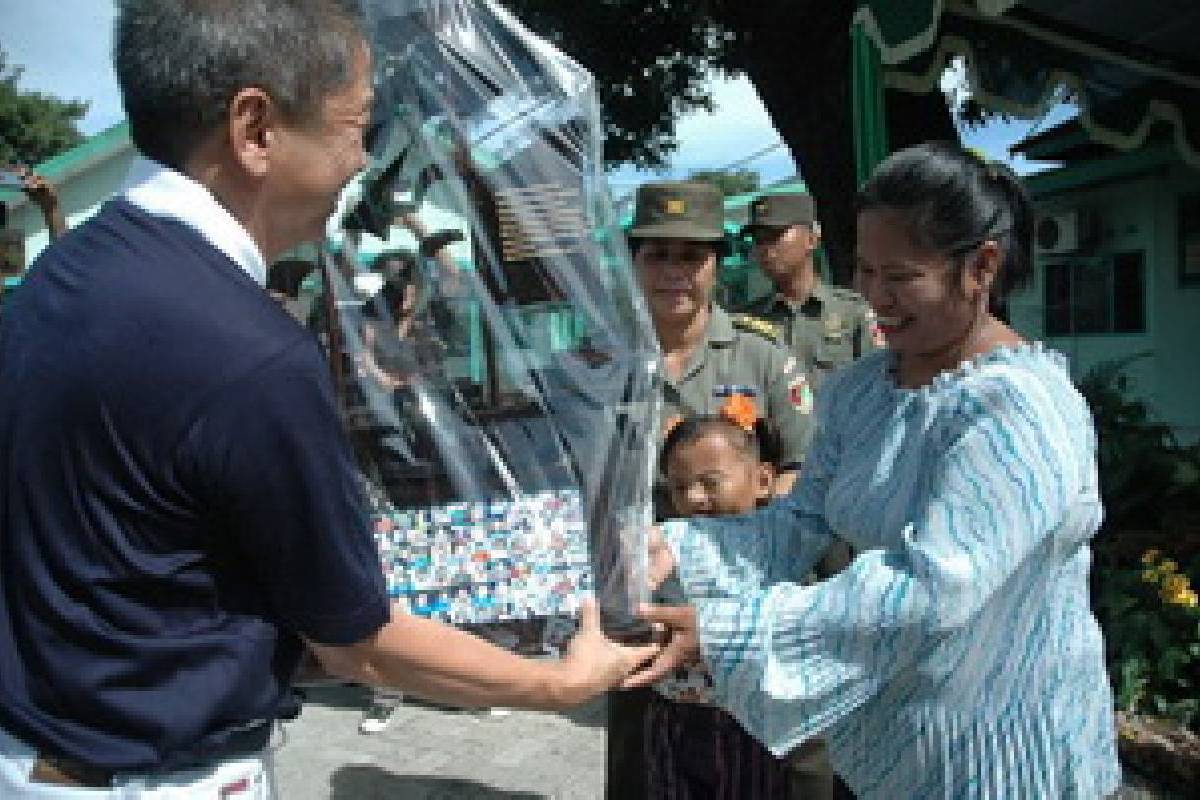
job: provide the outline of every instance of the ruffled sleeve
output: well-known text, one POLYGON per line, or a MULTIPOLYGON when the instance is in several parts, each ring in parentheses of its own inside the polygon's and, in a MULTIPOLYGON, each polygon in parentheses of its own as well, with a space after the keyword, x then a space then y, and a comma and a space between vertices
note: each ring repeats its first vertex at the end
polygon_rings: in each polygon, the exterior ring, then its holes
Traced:
MULTIPOLYGON (((714 521, 688 533, 692 539, 679 548, 681 558, 689 561, 681 571, 698 615, 704 658, 714 678, 716 701, 733 712, 752 734, 779 755, 841 719, 879 691, 892 675, 922 658, 947 637, 963 630, 1064 517, 1068 503, 1084 489, 1092 462, 1079 459, 1090 428, 1058 408, 1037 374, 1003 368, 977 375, 965 385, 955 408, 943 414, 941 427, 929 430, 919 445, 927 449, 924 474, 905 527, 894 536, 894 547, 863 552, 846 571, 822 583, 805 587, 781 581, 798 579, 808 536, 793 540, 789 551, 786 514, 801 520, 816 509, 795 501, 760 518, 772 526, 757 545, 730 546, 731 530, 714 521), (701 577, 729 573, 743 550, 751 550, 761 567, 759 586, 739 593, 690 591, 721 583, 701 577)), ((733 525, 747 540, 755 538, 749 519, 733 525)))

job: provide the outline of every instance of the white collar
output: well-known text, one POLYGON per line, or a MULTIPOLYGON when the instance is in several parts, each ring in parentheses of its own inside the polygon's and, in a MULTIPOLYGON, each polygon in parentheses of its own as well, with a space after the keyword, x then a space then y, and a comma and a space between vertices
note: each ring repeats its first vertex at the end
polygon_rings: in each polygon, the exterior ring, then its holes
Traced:
POLYGON ((218 201, 206 187, 181 173, 144 158, 138 158, 131 167, 124 196, 126 200, 151 215, 177 220, 192 228, 211 245, 226 255, 258 284, 264 287, 266 283, 267 266, 256 243, 239 221, 218 201))

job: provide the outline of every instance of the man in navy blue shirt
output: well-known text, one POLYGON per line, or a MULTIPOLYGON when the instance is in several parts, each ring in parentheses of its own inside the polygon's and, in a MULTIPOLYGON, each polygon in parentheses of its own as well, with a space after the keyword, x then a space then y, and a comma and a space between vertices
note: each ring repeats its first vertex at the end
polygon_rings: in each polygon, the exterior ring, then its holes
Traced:
POLYGON ((289 712, 289 683, 306 646, 332 674, 469 706, 561 707, 582 701, 620 682, 653 648, 623 648, 602 637, 594 609, 585 615, 583 630, 562 662, 530 662, 441 624, 392 613, 323 357, 313 339, 265 292, 265 266, 295 244, 320 238, 342 186, 364 166, 362 139, 371 111, 369 52, 350 0, 123 0, 116 27, 116 66, 133 140, 150 165, 130 190, 45 251, 0 324, 0 694, 0 797, 131 797, 271 795, 268 738, 272 721, 289 712))

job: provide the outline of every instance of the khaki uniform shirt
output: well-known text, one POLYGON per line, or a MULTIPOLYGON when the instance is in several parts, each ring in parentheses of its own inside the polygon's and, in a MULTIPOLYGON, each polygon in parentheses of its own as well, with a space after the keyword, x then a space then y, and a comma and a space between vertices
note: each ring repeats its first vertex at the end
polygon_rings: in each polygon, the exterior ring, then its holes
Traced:
MULTIPOLYGON (((760 416, 768 418, 780 433, 782 469, 796 469, 801 464, 812 434, 812 402, 807 377, 783 350, 762 334, 737 328, 729 314, 714 304, 704 341, 693 354, 687 366, 677 379, 664 380, 664 422, 673 418, 717 413, 731 394, 742 394, 753 401, 760 416)), ((664 503, 665 486, 656 487, 656 505, 660 515, 667 512, 668 504, 664 503)))
POLYGON ((763 297, 750 303, 743 309, 744 313, 771 323, 777 328, 780 344, 797 359, 800 369, 812 376, 815 389, 834 371, 868 352, 883 347, 883 342, 870 307, 862 297, 850 290, 831 286, 818 281, 808 299, 803 302, 792 301, 778 294, 763 297))
MULTIPOLYGON (((819 390, 821 383, 833 372, 868 352, 886 346, 869 304, 855 292, 818 281, 806 302, 796 302, 777 294, 769 295, 752 302, 745 307, 745 313, 776 327, 781 344, 798 363, 798 367, 812 376, 813 391, 819 390)), ((851 562, 851 550, 844 541, 840 540, 826 552, 818 564, 815 573, 817 577, 826 578, 844 569, 851 562)))

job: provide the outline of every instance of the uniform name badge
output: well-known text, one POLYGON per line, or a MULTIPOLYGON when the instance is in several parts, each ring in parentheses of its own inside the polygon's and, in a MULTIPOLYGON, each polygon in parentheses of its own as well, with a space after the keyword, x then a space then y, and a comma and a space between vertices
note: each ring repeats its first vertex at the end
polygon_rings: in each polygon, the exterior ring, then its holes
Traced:
POLYGON ((759 393, 756 388, 748 385, 732 384, 719 384, 714 386, 713 391, 713 396, 717 398, 725 398, 740 395, 752 398, 757 397, 759 393))
POLYGON ((789 399, 791 403, 801 414, 808 415, 812 413, 814 408, 814 395, 813 390, 806 376, 800 374, 789 383, 789 399))

